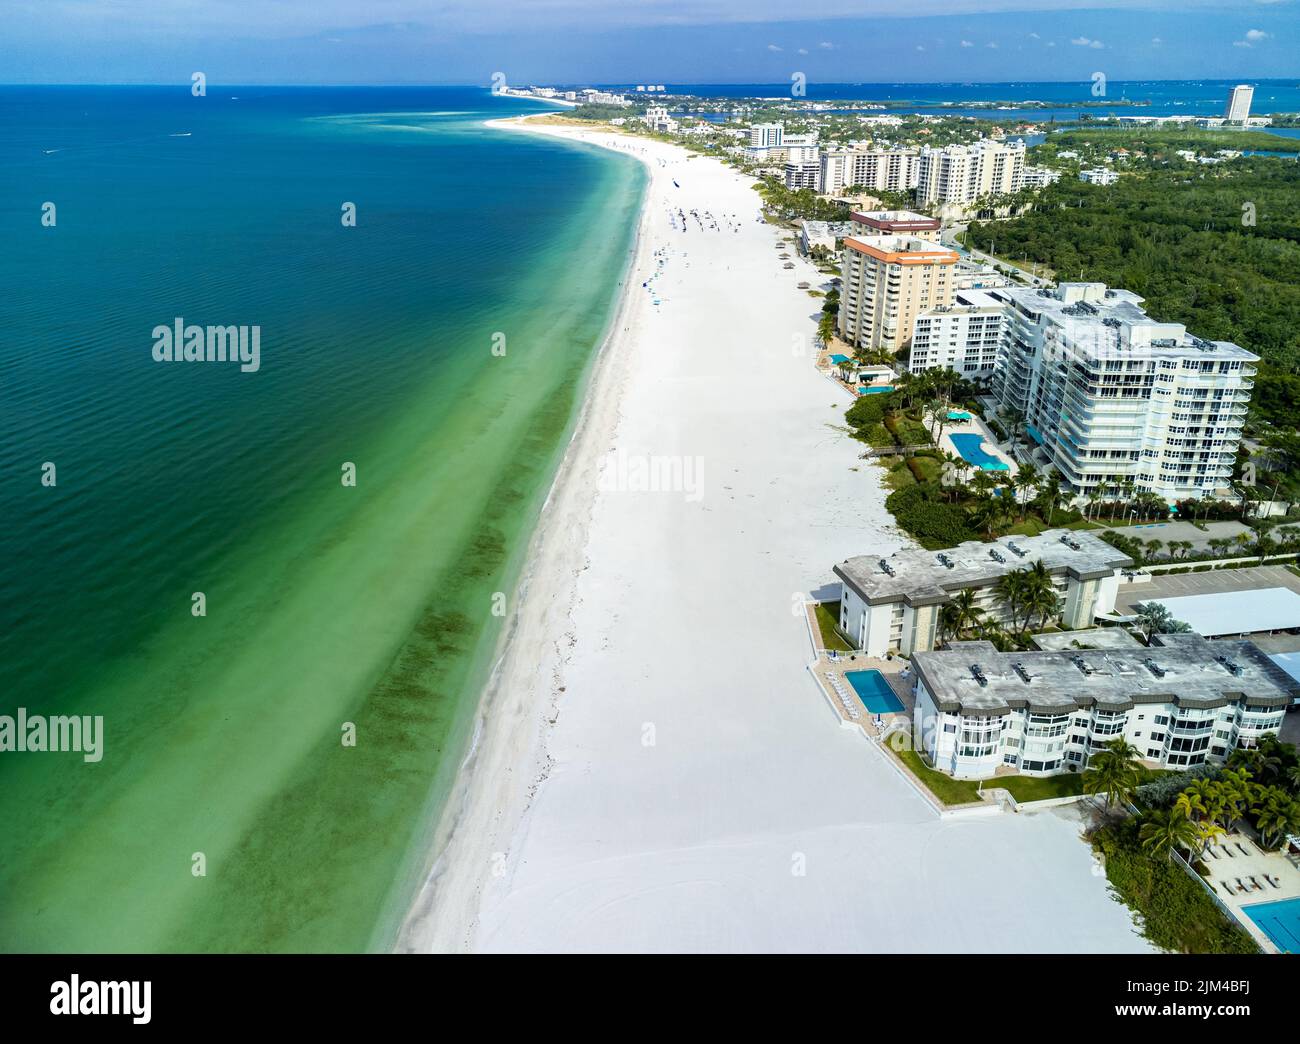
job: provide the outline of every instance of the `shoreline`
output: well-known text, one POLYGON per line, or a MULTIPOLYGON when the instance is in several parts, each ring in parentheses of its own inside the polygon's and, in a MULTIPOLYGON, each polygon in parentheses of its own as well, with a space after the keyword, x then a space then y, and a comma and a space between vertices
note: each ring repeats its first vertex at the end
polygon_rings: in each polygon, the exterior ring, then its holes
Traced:
POLYGON ((628 280, 530 549, 515 615, 479 709, 483 724, 440 827, 445 843, 400 932, 398 950, 520 952, 1147 952, 1127 911, 1114 903, 1068 810, 960 822, 940 817, 862 738, 837 726, 812 675, 804 601, 830 579, 832 563, 859 553, 887 554, 907 542, 884 507, 883 471, 862 461, 843 427, 844 404, 813 365, 812 333, 819 302, 796 284, 825 281, 803 258, 784 264, 787 232, 763 221, 750 178, 675 145, 591 128, 513 125, 633 154, 650 167, 628 280), (605 454, 702 463, 699 496, 608 483, 599 466, 605 454), (906 918, 880 916, 904 899, 906 918), (985 899, 976 910, 966 900, 974 887, 985 899))
MULTIPOLYGON (((572 580, 562 593, 531 590, 543 567, 551 565, 576 579, 596 491, 594 460, 597 444, 611 436, 618 419, 620 374, 616 365, 628 351, 627 320, 635 301, 633 288, 644 263, 645 225, 654 170, 648 160, 642 160, 648 174, 638 211, 638 225, 631 244, 626 271, 605 336, 596 351, 574 426, 531 536, 516 589, 514 610, 501 636, 487 680, 480 694, 470 743, 448 796, 440 809, 432 846, 432 866, 401 921, 393 949, 397 952, 458 952, 470 948, 483 877, 508 849, 495 843, 521 819, 534 793, 549 774, 549 756, 541 749, 546 723, 556 720, 559 692, 552 684, 545 715, 525 679, 538 684, 548 674, 558 679, 561 660, 559 642, 532 667, 525 651, 543 643, 558 617, 567 618, 575 592, 572 580), (515 781, 521 777, 530 780, 522 802, 515 781)), ((535 133, 571 140, 558 128, 527 123, 534 115, 485 120, 492 129, 535 133)))

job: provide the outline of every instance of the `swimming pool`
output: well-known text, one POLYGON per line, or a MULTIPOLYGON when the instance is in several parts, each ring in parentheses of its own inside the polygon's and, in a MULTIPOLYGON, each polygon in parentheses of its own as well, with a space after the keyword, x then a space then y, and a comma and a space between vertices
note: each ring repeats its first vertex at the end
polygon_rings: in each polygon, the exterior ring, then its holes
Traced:
POLYGON ((1286 900, 1245 906, 1241 909, 1269 939, 1284 953, 1300 953, 1300 897, 1286 900))
POLYGON ((845 676, 868 711, 873 714, 895 713, 905 710, 904 705, 893 691, 880 671, 874 669, 846 672, 845 676))
POLYGON ((1008 464, 992 456, 982 449, 983 436, 978 434, 952 434, 950 438, 961 457, 971 464, 988 471, 996 471, 1009 470, 1008 464))
POLYGON ((894 391, 894 387, 890 385, 883 385, 879 386, 860 387, 858 390, 858 395, 888 393, 894 391))

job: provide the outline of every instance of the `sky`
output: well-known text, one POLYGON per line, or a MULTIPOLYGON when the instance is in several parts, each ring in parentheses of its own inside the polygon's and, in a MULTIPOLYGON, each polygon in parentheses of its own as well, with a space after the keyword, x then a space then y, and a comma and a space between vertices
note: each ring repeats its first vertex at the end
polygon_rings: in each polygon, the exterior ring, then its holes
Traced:
POLYGON ((814 82, 1052 81, 1087 80, 1098 70, 1112 80, 1300 78, 1300 0, 779 0, 221 0, 0 0, 0 83, 189 83, 192 72, 203 71, 211 84, 490 84, 499 71, 509 84, 788 83, 794 71, 814 82))

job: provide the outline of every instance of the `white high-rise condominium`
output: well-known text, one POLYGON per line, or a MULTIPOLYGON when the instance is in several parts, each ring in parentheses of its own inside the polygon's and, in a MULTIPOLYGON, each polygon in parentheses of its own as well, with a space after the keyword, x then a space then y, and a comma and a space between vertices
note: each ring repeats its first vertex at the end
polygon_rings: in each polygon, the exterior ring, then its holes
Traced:
POLYGON ((985 139, 970 145, 952 145, 940 148, 924 147, 920 151, 918 164, 917 203, 969 203, 981 197, 1012 194, 1022 188, 1026 153, 1023 142, 1002 143, 991 139, 985 139))
POLYGON ((916 150, 839 149, 826 151, 821 158, 821 183, 823 193, 837 193, 852 187, 898 192, 905 192, 917 186, 919 154, 916 150))
POLYGON ((1259 357, 1234 344, 1195 338, 1182 324, 1157 322, 1144 312, 1140 296, 1099 283, 1064 283, 1053 290, 998 288, 988 292, 1008 305, 993 386, 1003 411, 1017 411, 1026 421, 1028 435, 1042 447, 1073 493, 1115 495, 1126 489, 1154 493, 1171 502, 1227 493, 1259 357))
POLYGON ((782 124, 771 123, 773 124, 758 124, 750 127, 750 147, 756 149, 765 149, 778 148, 783 145, 783 135, 784 129, 782 124))
POLYGON ((1249 117, 1253 98, 1254 86, 1242 84, 1232 87, 1225 110, 1224 118, 1230 122, 1245 122, 1249 117))

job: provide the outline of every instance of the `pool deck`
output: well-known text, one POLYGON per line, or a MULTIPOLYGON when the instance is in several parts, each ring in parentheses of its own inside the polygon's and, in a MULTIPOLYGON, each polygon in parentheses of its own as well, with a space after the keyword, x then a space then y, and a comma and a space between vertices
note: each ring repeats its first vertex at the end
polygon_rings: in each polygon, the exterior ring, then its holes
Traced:
MULTIPOLYGON (((989 472, 997 477, 1010 478, 1018 472, 1018 465, 1011 455, 998 447, 996 438, 981 418, 973 416, 968 421, 947 421, 940 437, 940 448, 959 457, 962 456, 951 438, 951 434, 980 434, 983 439, 983 450, 991 456, 1008 464, 1007 470, 989 472)), ((970 470, 971 475, 979 469, 972 464, 970 470)))
POLYGON ((860 727, 869 737, 878 738, 897 718, 910 723, 914 705, 908 661, 896 657, 890 660, 867 656, 863 652, 833 654, 819 648, 816 661, 810 668, 824 696, 839 718, 842 727, 860 727), (899 711, 875 715, 866 709, 847 678, 848 673, 863 670, 878 670, 904 707, 899 711), (836 691, 831 679, 835 680, 848 697, 848 707, 836 691), (881 720, 883 728, 878 728, 875 722, 878 716, 881 720))
POLYGON ((1205 880, 1220 903, 1229 910, 1262 948, 1268 953, 1278 953, 1278 949, 1243 911, 1243 907, 1300 898, 1300 871, 1281 853, 1264 851, 1251 839, 1240 832, 1219 837, 1209 848, 1203 860, 1211 874, 1205 880), (1277 881, 1277 888, 1265 880, 1265 874, 1277 881), (1249 881, 1252 876, 1261 887, 1256 888, 1249 881), (1238 885, 1238 879, 1250 890, 1243 891, 1238 885))

